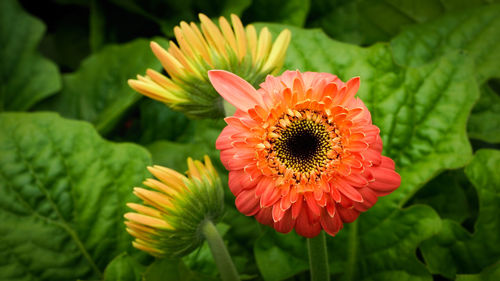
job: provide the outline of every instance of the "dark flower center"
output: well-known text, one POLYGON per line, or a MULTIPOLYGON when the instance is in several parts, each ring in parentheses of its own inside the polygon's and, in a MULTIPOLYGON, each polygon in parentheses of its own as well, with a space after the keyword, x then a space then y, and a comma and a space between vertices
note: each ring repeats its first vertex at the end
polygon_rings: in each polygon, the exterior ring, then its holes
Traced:
POLYGON ((311 120, 295 120, 289 125, 277 133, 281 136, 274 141, 274 149, 278 158, 286 167, 298 172, 304 173, 319 169, 324 166, 328 159, 326 154, 331 150, 330 135, 324 125, 311 120))

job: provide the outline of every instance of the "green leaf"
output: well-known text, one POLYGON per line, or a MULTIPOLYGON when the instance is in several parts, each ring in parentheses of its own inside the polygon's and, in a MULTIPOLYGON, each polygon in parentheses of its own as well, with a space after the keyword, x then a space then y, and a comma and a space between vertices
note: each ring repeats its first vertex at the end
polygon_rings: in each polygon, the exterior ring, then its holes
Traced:
MULTIPOLYGON (((287 26, 292 32, 292 40, 288 50, 284 69, 297 69, 304 71, 330 72, 337 75, 344 81, 356 76, 361 76, 361 85, 357 96, 361 98, 370 110, 374 123, 380 128, 384 146, 384 154, 395 160, 397 169, 402 178, 402 186, 388 197, 402 205, 425 183, 440 172, 446 169, 458 168, 466 164, 472 155, 471 149, 465 129, 468 116, 472 106, 478 96, 478 90, 472 73, 473 67, 469 59, 459 54, 451 53, 430 63, 417 67, 404 67, 394 63, 391 48, 386 44, 377 44, 368 48, 364 48, 332 40, 319 30, 306 30, 287 26)), ((282 30, 285 26, 267 24, 275 32, 282 30)))
POLYGON ((282 234, 275 231, 271 230, 256 241, 254 248, 255 260, 264 280, 269 281, 275 281, 284 280, 308 269, 309 265, 307 259, 307 251, 304 247, 306 242, 304 238, 294 234, 282 234))
POLYGON ((220 14, 225 17, 229 18, 231 14, 235 14, 239 16, 252 4, 252 0, 235 0, 231 1, 226 1, 220 14))
POLYGON ((189 128, 191 122, 184 114, 172 110, 162 103, 151 99, 144 99, 139 103, 140 117, 140 129, 133 134, 139 137, 138 138, 139 142, 145 144, 151 143, 158 140, 164 140, 175 141, 182 137, 182 136, 189 128))
POLYGON ((36 49, 45 30, 44 24, 39 20, 26 13, 18 3, 14 0, 2 0, 0 6, 0 111, 21 111, 29 109, 36 103, 54 94, 61 88, 61 80, 59 72, 56 65, 39 54, 36 49))
POLYGON ((103 281, 140 281, 141 279, 142 273, 145 269, 145 267, 139 263, 132 257, 127 254, 128 253, 123 253, 111 261, 105 269, 104 274, 103 281))
POLYGON ((455 222, 444 220, 442 231, 435 237, 423 243, 421 248, 425 260, 431 272, 440 274, 453 279, 456 273, 478 273, 486 267, 491 265, 500 259, 500 248, 495 246, 500 244, 500 221, 498 217, 500 210, 500 175, 498 171, 500 167, 500 150, 483 149, 478 151, 469 165, 465 169, 467 177, 477 190, 479 201, 479 215, 474 228, 474 233, 470 233, 455 222))
MULTIPOLYGON (((149 48, 149 41, 144 39, 138 39, 126 44, 108 46, 84 60, 80 68, 75 73, 63 75, 63 88, 62 92, 44 105, 42 109, 56 110, 64 116, 70 118, 85 120, 93 123, 99 132, 104 133, 108 132, 124 113, 128 109, 142 96, 134 91, 127 85, 127 80, 145 72, 147 68, 159 70, 161 65, 149 48)), ((164 46, 165 41, 159 38, 153 39, 164 46)))
POLYGON ((482 7, 467 9, 458 12, 450 13, 443 17, 425 24, 412 26, 403 32, 391 41, 391 45, 394 51, 395 60, 398 64, 412 66, 417 66, 423 64, 455 50, 461 50, 473 59, 475 64, 475 75, 480 83, 492 77, 500 77, 500 68, 497 66, 500 61, 500 16, 500 4, 494 4, 482 7))
POLYGON ((491 143, 500 143, 500 97, 498 93, 494 92, 492 88, 486 84, 481 87, 481 95, 476 105, 475 105, 468 122, 468 133, 470 138, 477 139, 491 143))
POLYGON ((457 275, 456 281, 496 281, 500 279, 500 261, 496 263, 496 264, 485 269, 478 274, 457 275))
POLYGON ((165 258, 166 259, 158 259, 148 267, 143 277, 143 281, 166 281, 187 280, 190 272, 182 260, 178 260, 165 258))
POLYGON ((481 0, 468 1, 464 0, 445 1, 433 0, 408 1, 402 0, 391 0, 373 1, 369 0, 333 1, 319 1, 313 1, 312 9, 314 12, 311 17, 311 26, 317 26, 322 28, 328 35, 339 40, 364 45, 372 44, 376 42, 387 41, 395 35, 399 33, 405 26, 417 23, 422 23, 438 17, 451 10, 464 9, 464 10, 484 4, 481 0))
POLYGON ((443 218, 449 219, 461 223, 466 219, 472 217, 474 208, 468 199, 467 189, 472 188, 465 177, 463 170, 455 170, 453 171, 446 171, 432 180, 416 193, 414 198, 407 203, 407 205, 420 204, 425 204, 430 206, 443 218))
POLYGON ((345 225, 345 229, 340 231, 336 237, 331 238, 328 246, 331 272, 338 274, 342 272, 340 280, 433 280, 424 265, 417 259, 416 250, 419 244, 437 233, 441 226, 441 220, 432 208, 422 205, 415 205, 403 210, 379 202, 375 207, 377 211, 371 210, 361 215, 355 223, 345 225))
POLYGON ((264 22, 277 22, 301 27, 304 26, 309 10, 311 4, 311 0, 291 0, 287 1, 275 0, 253 0, 251 6, 243 13, 244 20, 248 22, 255 22, 259 21, 264 22))
POLYGON ((190 270, 181 259, 171 259, 166 258, 162 259, 158 259, 148 267, 146 271, 143 276, 143 281, 176 281, 180 280, 187 281, 215 281, 214 279, 209 277, 200 275, 190 270))
POLYGON ((186 161, 187 157, 191 157, 195 159, 202 159, 203 155, 205 154, 203 149, 197 144, 187 143, 179 143, 168 141, 157 141, 146 147, 152 155, 154 164, 163 166, 168 167, 175 170, 182 171, 187 171, 187 165, 186 161))
POLYGON ((208 155, 212 160, 214 165, 220 173, 220 177, 228 175, 226 171, 219 159, 219 153, 215 148, 215 142, 225 124, 223 120, 196 120, 189 123, 182 136, 177 139, 178 142, 168 141, 157 141, 147 146, 153 157, 153 162, 156 164, 169 167, 179 171, 187 170, 187 166, 186 161, 187 157, 191 157, 195 159, 202 159, 204 155, 208 155))
POLYGON ((147 174, 146 166, 150 164, 150 157, 146 150, 138 146, 130 144, 116 144, 103 140, 91 125, 85 122, 66 120, 55 114, 43 113, 5 113, 0 115, 0 205, 0 280, 67 280, 101 278, 103 269, 118 254, 131 248, 131 236, 125 231, 122 216, 127 210, 125 203, 138 200, 132 193, 132 188, 146 178, 147 174))
POLYGON ((155 100, 148 98, 144 98, 139 101, 136 107, 128 112, 108 135, 111 140, 121 142, 125 141, 130 142, 135 142, 144 145, 149 145, 156 141, 177 141, 186 137, 186 134, 192 134, 193 122, 199 122, 189 120, 183 113, 172 110, 164 104, 155 100))
MULTIPOLYGON (((496 4, 450 13, 443 17, 423 25, 416 25, 406 30, 390 42, 394 52, 396 62, 403 65, 414 66, 421 65, 435 59, 444 54, 458 50, 462 51, 474 60, 475 66, 474 74, 480 83, 492 77, 500 77, 500 70, 497 65, 500 60, 500 18, 496 15, 500 14, 500 4, 496 4)), ((498 114, 500 106, 500 99, 487 85, 481 88, 482 95, 471 116, 468 126, 469 137, 492 143, 500 142, 500 127, 498 114)))

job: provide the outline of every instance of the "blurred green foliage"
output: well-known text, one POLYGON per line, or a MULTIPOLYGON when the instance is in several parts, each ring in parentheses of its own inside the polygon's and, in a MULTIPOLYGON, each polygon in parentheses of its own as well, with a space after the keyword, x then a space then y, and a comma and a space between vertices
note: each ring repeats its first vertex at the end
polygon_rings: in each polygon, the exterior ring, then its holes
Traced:
MULTIPOLYGON (((344 81, 356 75, 361 77, 360 96, 369 108, 384 141, 384 154, 394 158, 403 183, 395 193, 383 198, 369 211, 334 237, 328 237, 331 275, 336 280, 500 280, 499 155, 500 127, 500 4, 494 0, 424 0, 336 0, 332 1, 190 0, 70 0, 28 1, 2 0, 0 8, 0 280, 218 280, 218 275, 206 245, 181 260, 155 260, 132 248, 121 217, 127 211, 125 203, 136 200, 130 191, 149 175, 144 167, 154 163, 185 171, 187 156, 199 159, 206 153, 211 157, 223 180, 227 183, 227 173, 220 162, 214 144, 225 123, 221 120, 191 120, 158 102, 143 98, 128 87, 126 80, 151 68, 160 70, 161 66, 150 51, 148 41, 173 41, 173 27, 181 21, 197 21, 197 13, 204 13, 213 18, 234 13, 240 16, 244 24, 259 22, 256 27, 268 26, 275 35, 285 27, 293 32, 284 68, 335 73, 344 81)), ((306 241, 294 233, 282 235, 235 210, 233 195, 226 189, 226 215, 219 227, 243 280, 309 280, 306 241)))

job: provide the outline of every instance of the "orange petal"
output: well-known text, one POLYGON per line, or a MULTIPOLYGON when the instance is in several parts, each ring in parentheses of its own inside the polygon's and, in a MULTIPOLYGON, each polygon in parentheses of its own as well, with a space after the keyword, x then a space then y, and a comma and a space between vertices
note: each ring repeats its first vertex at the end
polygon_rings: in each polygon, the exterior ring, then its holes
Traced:
POLYGON ((333 217, 333 218, 329 216, 325 211, 321 216, 320 221, 322 227, 329 235, 334 236, 343 228, 343 223, 338 214, 333 217))
POLYGON ((320 207, 315 200, 312 192, 307 192, 305 193, 304 194, 305 200, 309 209, 315 216, 319 216, 321 212, 321 208, 320 207))
POLYGON ((291 212, 286 212, 282 219, 278 222, 275 222, 274 224, 274 228, 279 232, 284 233, 288 233, 292 230, 295 225, 295 221, 291 216, 291 212))
POLYGON ((252 216, 256 214, 260 209, 259 202, 258 198, 255 197, 255 192, 252 190, 244 190, 236 197, 235 204, 238 210, 242 213, 248 216, 252 216))
POLYGON ((295 229, 296 233, 307 238, 311 238, 317 236, 321 231, 321 226, 319 222, 311 222, 308 218, 308 217, 305 213, 301 213, 298 217, 295 224, 295 229))
POLYGON ((280 189, 273 185, 269 185, 265 190, 260 199, 260 203, 263 208, 272 206, 273 205, 281 198, 281 193, 280 189))
POLYGON ((345 181, 343 179, 337 178, 335 182, 335 185, 339 192, 340 192, 348 198, 356 202, 361 202, 363 201, 363 197, 361 195, 355 188, 345 181))
POLYGON ((356 220, 358 217, 360 213, 356 210, 353 208, 343 208, 343 207, 339 205, 338 208, 338 212, 343 222, 350 223, 356 220))
POLYGON ((284 216, 286 212, 287 211, 282 210, 278 204, 276 204, 272 206, 272 213, 273 221, 275 222, 279 222, 284 216))
POLYGON ((243 111, 246 111, 256 105, 263 105, 261 94, 257 92, 254 87, 241 78, 234 74, 223 70, 212 70, 207 72, 212 84, 216 90, 224 99, 237 108, 243 111))

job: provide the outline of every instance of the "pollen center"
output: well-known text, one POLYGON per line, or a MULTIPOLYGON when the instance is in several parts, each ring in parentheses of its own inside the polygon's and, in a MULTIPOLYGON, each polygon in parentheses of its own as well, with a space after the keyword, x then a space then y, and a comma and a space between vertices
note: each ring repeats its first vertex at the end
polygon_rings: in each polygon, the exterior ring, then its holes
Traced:
POLYGON ((328 159, 327 155, 331 149, 330 134, 323 124, 310 120, 294 120, 285 128, 279 132, 280 137, 275 140, 274 145, 274 149, 279 160, 284 166, 296 172, 305 173, 320 169, 324 166, 328 159))

